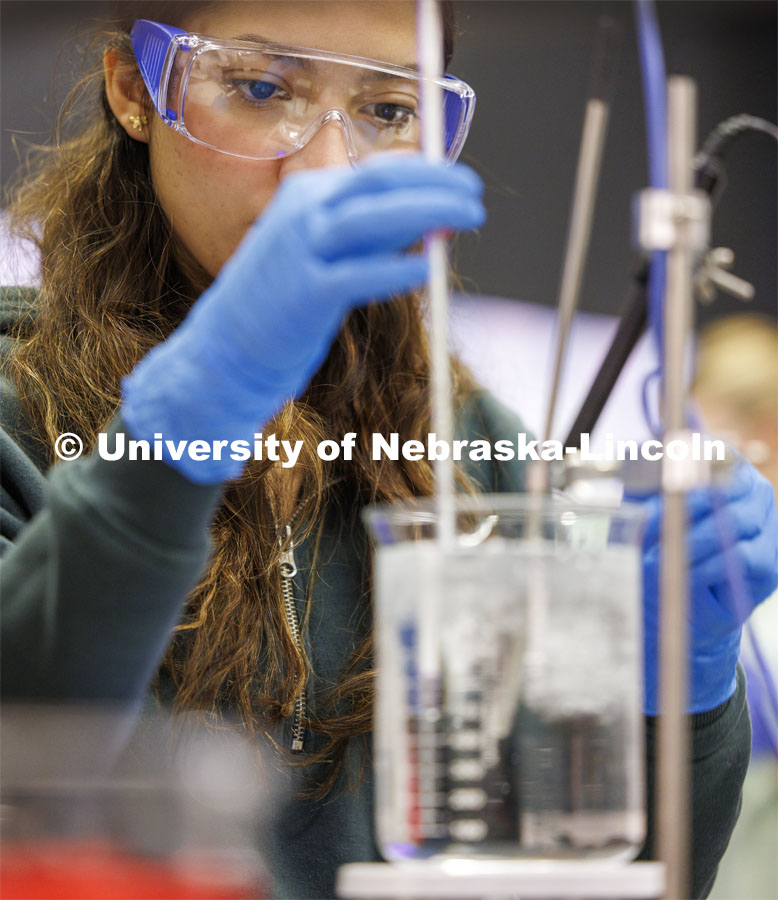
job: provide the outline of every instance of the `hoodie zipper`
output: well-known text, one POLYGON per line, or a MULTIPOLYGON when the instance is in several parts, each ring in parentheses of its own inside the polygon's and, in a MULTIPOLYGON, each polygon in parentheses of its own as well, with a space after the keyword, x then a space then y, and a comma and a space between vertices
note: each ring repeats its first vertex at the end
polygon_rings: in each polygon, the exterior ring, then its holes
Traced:
MULTIPOLYGON (((293 578, 297 573, 297 569, 293 551, 294 545, 291 540, 291 524, 286 524, 285 533, 279 536, 279 546, 282 550, 279 561, 282 583, 282 589, 287 620, 295 645, 302 656, 303 650, 300 632, 299 619, 295 603, 293 578), (283 544, 287 544, 286 550, 283 544)), ((304 748, 304 729, 303 718, 305 713, 306 703, 304 693, 301 693, 295 701, 293 714, 291 752, 302 752, 304 748)))
MULTIPOLYGON (((294 595, 294 577, 298 571, 294 555, 294 545, 291 539, 291 528, 305 504, 305 500, 300 500, 295 507, 288 523, 283 528, 283 533, 279 534, 278 541, 281 552, 279 561, 285 610, 288 624, 296 646, 302 657, 303 651, 299 620, 294 595)), ((297 753, 304 751, 304 718, 306 710, 306 700, 304 690, 295 701, 292 720, 292 732, 291 751, 297 753)), ((342 477, 330 482, 329 486, 343 480, 342 477)))

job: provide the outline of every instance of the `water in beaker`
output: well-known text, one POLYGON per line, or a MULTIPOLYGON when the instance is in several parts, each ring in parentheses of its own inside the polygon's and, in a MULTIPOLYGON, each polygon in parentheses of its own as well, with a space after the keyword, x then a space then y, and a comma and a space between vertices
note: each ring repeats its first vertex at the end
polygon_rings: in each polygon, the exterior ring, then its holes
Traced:
POLYGON ((435 511, 430 501, 373 508, 365 515, 376 541, 375 576, 378 689, 376 709, 376 810, 379 845, 390 860, 442 856, 573 858, 635 856, 645 836, 641 694, 640 513, 623 507, 613 511, 520 495, 484 495, 458 498, 456 543, 444 554, 435 539, 435 511))

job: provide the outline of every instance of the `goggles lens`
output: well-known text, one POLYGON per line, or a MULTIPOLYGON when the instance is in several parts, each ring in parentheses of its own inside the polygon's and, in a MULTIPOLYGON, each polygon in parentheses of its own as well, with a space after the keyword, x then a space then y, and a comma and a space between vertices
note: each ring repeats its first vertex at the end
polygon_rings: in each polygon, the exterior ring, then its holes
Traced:
MULTIPOLYGON (((133 46, 150 94, 165 122, 197 142, 229 154, 250 159, 271 159, 285 156, 303 147, 314 133, 328 121, 337 120, 343 128, 352 161, 382 150, 420 151, 421 131, 419 118, 421 85, 415 71, 369 60, 302 48, 231 42, 186 33, 140 19, 132 31, 133 46), (150 26, 166 30, 170 40, 165 64, 152 69, 143 59, 150 26)), ((473 92, 462 82, 447 76, 443 81, 445 150, 451 162, 458 156, 467 134, 475 98, 473 92)), ((159 43, 154 42, 156 56, 159 60, 159 43)))

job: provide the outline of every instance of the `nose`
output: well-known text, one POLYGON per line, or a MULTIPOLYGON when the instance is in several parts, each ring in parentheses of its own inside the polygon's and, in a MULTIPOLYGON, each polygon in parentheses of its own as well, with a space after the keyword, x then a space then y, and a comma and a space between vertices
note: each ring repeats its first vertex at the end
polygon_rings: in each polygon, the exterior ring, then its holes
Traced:
POLYGON ((353 164, 350 137, 345 123, 341 115, 333 112, 315 126, 312 134, 303 136, 304 145, 283 160, 282 169, 286 174, 307 169, 353 164))

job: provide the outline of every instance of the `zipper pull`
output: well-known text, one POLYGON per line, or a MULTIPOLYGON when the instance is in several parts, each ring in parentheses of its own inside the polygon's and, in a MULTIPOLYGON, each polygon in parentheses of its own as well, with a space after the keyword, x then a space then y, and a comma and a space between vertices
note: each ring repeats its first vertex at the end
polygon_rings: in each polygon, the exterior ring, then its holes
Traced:
POLYGON ((297 568, 293 552, 294 546, 291 542, 291 526, 286 524, 285 536, 279 536, 279 546, 282 550, 279 562, 281 569, 281 574, 283 578, 293 578, 297 573, 297 568), (283 547, 286 539, 289 541, 288 549, 284 550, 283 547))

